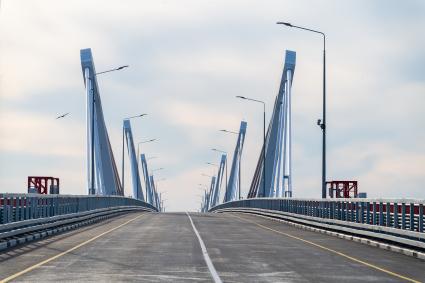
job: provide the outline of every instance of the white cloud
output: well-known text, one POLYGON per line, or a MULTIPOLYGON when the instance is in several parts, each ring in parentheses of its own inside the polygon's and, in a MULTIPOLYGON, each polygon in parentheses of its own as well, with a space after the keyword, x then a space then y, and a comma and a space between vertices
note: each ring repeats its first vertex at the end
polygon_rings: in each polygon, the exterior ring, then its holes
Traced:
POLYGON ((424 59, 425 38, 420 36, 425 19, 419 11, 423 11, 424 3, 418 2, 379 1, 375 3, 328 1, 319 4, 308 1, 152 1, 128 1, 121 3, 83 0, 67 2, 50 1, 34 2, 14 0, 2 3, 0 22, 0 142, 1 157, 0 186, 22 191, 26 174, 49 172, 62 178, 66 193, 85 193, 84 93, 78 49, 92 47, 98 71, 127 63, 130 69, 99 78, 105 116, 117 164, 121 159, 121 118, 141 112, 150 113, 146 119, 132 122, 135 139, 158 138, 158 142, 142 146, 143 153, 160 157, 151 161, 151 167, 167 167, 158 177, 168 177, 159 187, 167 191, 167 207, 172 210, 197 209, 200 202, 195 193, 198 182, 208 182, 199 175, 209 169, 204 163, 220 158, 210 148, 219 146, 232 154, 235 138, 217 131, 222 128, 237 130, 242 119, 249 122, 242 167, 244 190, 249 187, 260 149, 262 128, 261 106, 236 100, 234 95, 244 95, 265 100, 269 117, 281 74, 283 51, 288 49, 297 51, 297 63, 294 80, 293 102, 294 126, 294 192, 296 196, 318 197, 320 190, 320 151, 321 133, 315 122, 321 115, 322 46, 319 36, 275 25, 276 20, 288 20, 298 24, 320 29, 327 33, 328 99, 328 172, 330 177, 358 178, 361 188, 376 196, 401 196, 424 197, 421 189, 423 182, 425 127, 422 108, 425 102, 424 59), (73 113, 67 120, 54 121, 55 110, 73 113))
POLYGON ((42 156, 59 156, 65 158, 80 158, 84 156, 84 150, 85 130, 81 124, 75 123, 72 119, 72 114, 64 118, 56 120, 54 116, 41 115, 40 113, 16 112, 9 111, 0 113, 0 151, 11 153, 16 152, 20 154, 30 154, 42 158, 42 156))

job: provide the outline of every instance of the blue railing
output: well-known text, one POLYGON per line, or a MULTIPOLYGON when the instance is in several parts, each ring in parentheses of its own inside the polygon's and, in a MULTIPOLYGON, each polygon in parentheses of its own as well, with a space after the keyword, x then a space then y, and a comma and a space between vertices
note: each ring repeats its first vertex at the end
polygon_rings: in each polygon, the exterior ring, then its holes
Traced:
POLYGON ((20 221, 76 213, 106 208, 134 206, 135 207, 142 207, 148 210, 157 211, 157 208, 145 202, 132 198, 117 196, 95 196, 51 195, 29 194, 0 194, 0 224, 3 224, 20 221))
POLYGON ((218 205, 208 210, 211 212, 227 209, 236 208, 254 208, 285 212, 297 215, 301 215, 324 219, 328 219, 387 227, 418 232, 424 232, 424 208, 425 200, 407 199, 363 199, 359 198, 355 199, 304 199, 286 198, 282 199, 266 198, 256 198, 229 202, 218 205))

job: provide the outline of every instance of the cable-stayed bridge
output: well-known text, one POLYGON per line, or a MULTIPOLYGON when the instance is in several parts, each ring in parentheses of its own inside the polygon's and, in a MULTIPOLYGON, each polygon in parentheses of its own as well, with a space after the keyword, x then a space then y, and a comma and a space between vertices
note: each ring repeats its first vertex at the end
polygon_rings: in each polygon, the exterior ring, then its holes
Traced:
MULTIPOLYGON (((331 197, 318 199, 296 198, 292 185, 291 99, 296 59, 295 51, 285 51, 281 81, 268 128, 264 118, 264 142, 247 196, 242 195, 241 181, 241 160, 248 127, 247 122, 241 121, 231 162, 225 152, 221 155, 215 176, 211 177, 210 187, 204 191, 200 212, 182 213, 165 213, 155 179, 149 170, 147 155, 136 150, 130 118, 123 121, 123 154, 127 153, 130 162, 132 197, 125 197, 124 173, 120 178, 105 123, 97 77, 94 62, 91 49, 82 49, 81 54, 81 65, 87 103, 87 195, 79 196, 52 194, 0 194, 0 282, 22 281, 27 282, 55 282, 59 281, 98 282, 331 282, 425 282, 425 261, 424 200, 404 199, 375 199, 361 198, 348 187, 328 187, 331 197), (227 162, 232 165, 227 179, 227 162)), ((240 98, 262 103, 258 99, 240 98)))

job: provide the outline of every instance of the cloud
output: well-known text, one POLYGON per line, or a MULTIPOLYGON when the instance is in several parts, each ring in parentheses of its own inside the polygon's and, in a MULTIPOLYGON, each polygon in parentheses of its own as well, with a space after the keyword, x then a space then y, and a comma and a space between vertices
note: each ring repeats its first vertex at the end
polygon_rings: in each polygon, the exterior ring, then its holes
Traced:
POLYGON ((419 36, 425 23, 423 2, 378 1, 371 3, 355 1, 343 2, 331 0, 320 3, 302 1, 127 1, 123 3, 81 0, 69 2, 45 1, 41 3, 15 0, 2 3, 0 22, 0 162, 0 186, 22 191, 26 174, 49 173, 60 176, 67 193, 85 193, 85 104, 79 53, 80 48, 92 47, 97 70, 102 70, 128 63, 131 68, 99 77, 104 113, 117 165, 121 163, 121 130, 123 118, 140 113, 149 113, 146 118, 132 121, 135 141, 158 137, 158 142, 141 146, 141 150, 149 156, 158 155, 150 162, 149 167, 166 167, 157 178, 167 177, 159 189, 166 192, 168 210, 190 210, 199 208, 196 186, 200 182, 209 183, 199 172, 214 171, 205 165, 205 161, 218 161, 219 156, 209 149, 215 147, 234 153, 235 137, 217 131, 222 128, 237 130, 242 119, 248 122, 247 137, 243 155, 242 182, 244 192, 248 190, 257 161, 262 139, 262 110, 260 106, 235 99, 235 94, 266 100, 268 119, 278 89, 285 49, 296 50, 297 60, 293 88, 294 195, 301 197, 316 197, 320 196, 321 160, 321 133, 315 122, 321 115, 322 89, 322 42, 320 37, 306 32, 275 25, 276 20, 285 20, 325 31, 327 35, 328 174, 329 178, 356 178, 370 196, 401 196, 422 197, 425 132, 423 109, 425 102, 424 58, 425 38, 419 36), (73 112, 67 120, 55 121, 56 111, 73 112))
POLYGON ((84 154, 84 138, 85 130, 82 125, 72 121, 72 114, 65 118, 56 120, 54 116, 41 115, 40 113, 16 112, 9 111, 0 113, 0 151, 9 153, 14 152, 22 154, 29 154, 41 157, 50 155, 53 156, 59 156, 65 158, 81 158, 84 154))

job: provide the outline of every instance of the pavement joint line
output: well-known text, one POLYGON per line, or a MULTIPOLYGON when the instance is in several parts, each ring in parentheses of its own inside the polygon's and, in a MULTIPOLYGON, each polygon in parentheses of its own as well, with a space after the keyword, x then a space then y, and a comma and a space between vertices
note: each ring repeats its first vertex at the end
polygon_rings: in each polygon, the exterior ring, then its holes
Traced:
POLYGON ((208 254, 206 247, 198 231, 195 226, 191 217, 187 211, 186 213, 189 219, 193 229, 197 237, 200 244, 204 259, 207 265, 211 275, 215 283, 222 283, 222 281, 217 272, 213 264, 211 259, 208 254))
POLYGON ((401 279, 405 280, 409 282, 420 283, 420 281, 413 279, 391 271, 386 269, 372 264, 361 260, 343 253, 313 242, 301 238, 281 231, 276 230, 266 226, 250 220, 244 218, 236 215, 230 214, 231 216, 236 217, 242 220, 256 225, 264 229, 298 240, 316 247, 330 252, 336 254, 353 261, 362 264, 371 268, 385 273, 401 279))
POLYGON ((136 220, 141 217, 147 215, 144 213, 142 214, 137 216, 121 224, 87 240, 67 250, 47 259, 29 267, 25 269, 10 276, 0 280, 0 283, 5 283, 15 279, 49 262, 65 255, 97 239, 118 229, 136 220))
MULTIPOLYGON (((392 252, 399 253, 408 256, 414 257, 425 261, 425 253, 420 252, 416 252, 412 250, 388 244, 384 244, 388 246, 387 247, 380 245, 384 243, 376 242, 380 244, 375 245, 371 244, 370 240, 356 236, 352 236, 352 241, 360 243, 366 245, 383 249, 388 250, 392 252)), ((277 221, 299 228, 303 227, 307 230, 317 232, 331 236, 336 236, 343 233, 338 233, 325 230, 326 229, 322 229, 311 227, 307 227, 309 226, 291 222, 287 220, 270 217, 266 215, 254 213, 248 213, 248 214, 268 219, 273 221, 277 221), (333 235, 332 233, 337 233, 333 235)), ((244 211, 240 212, 241 211, 229 211, 232 212, 236 212, 245 213, 244 211)))

